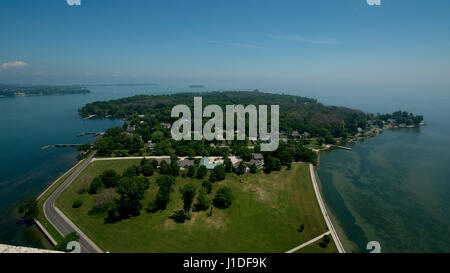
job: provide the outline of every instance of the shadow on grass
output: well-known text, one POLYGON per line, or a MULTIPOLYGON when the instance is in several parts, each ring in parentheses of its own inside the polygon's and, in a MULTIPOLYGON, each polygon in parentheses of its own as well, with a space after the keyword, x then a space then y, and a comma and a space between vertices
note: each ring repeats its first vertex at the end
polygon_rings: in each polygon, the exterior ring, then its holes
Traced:
POLYGON ((187 220, 190 220, 190 217, 185 215, 184 211, 182 210, 177 210, 179 211, 174 211, 174 213, 168 217, 172 219, 177 223, 183 223, 187 220))

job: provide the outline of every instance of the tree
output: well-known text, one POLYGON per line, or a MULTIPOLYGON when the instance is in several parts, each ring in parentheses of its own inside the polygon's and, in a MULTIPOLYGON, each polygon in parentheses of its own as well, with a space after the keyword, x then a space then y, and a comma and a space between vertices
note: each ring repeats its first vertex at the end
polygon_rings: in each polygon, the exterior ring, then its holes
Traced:
POLYGON ((124 171, 123 176, 126 177, 131 177, 138 176, 140 173, 140 167, 136 165, 133 165, 129 167, 124 171))
POLYGON ((143 160, 140 161, 140 165, 141 167, 145 166, 148 161, 145 157, 141 159, 143 160))
POLYGON ((198 170, 197 173, 197 177, 198 179, 202 179, 207 173, 208 170, 207 170, 206 166, 202 165, 201 165, 198 170))
POLYGON ((119 206, 117 200, 114 200, 108 204, 107 215, 105 219, 105 223, 114 223, 120 221, 121 217, 120 215, 119 206))
POLYGON ((246 171, 247 166, 246 162, 242 160, 243 161, 240 161, 237 169, 237 173, 240 174, 240 175, 245 173, 246 171))
POLYGON ((315 165, 317 165, 317 157, 318 159, 317 153, 301 145, 296 146, 296 150, 294 156, 295 161, 299 161, 310 162, 315 165))
POLYGON ((107 170, 103 172, 100 177, 102 181, 103 184, 108 188, 110 188, 116 186, 118 181, 119 181, 120 177, 114 170, 107 170))
POLYGON ((126 219, 130 217, 134 217, 140 215, 140 209, 143 207, 140 201, 144 198, 145 192, 149 187, 149 183, 146 177, 124 177, 120 179, 117 187, 117 191, 120 195, 120 199, 118 201, 120 217, 123 219, 126 219))
POLYGON ((232 163, 230 159, 227 157, 225 157, 224 162, 225 171, 228 173, 231 173, 232 172, 234 168, 232 163))
POLYGON ((197 197, 197 203, 195 204, 195 208, 197 211, 201 211, 206 210, 211 206, 211 201, 208 197, 205 188, 203 188, 199 191, 199 195, 197 197))
POLYGON ((190 217, 190 212, 191 208, 195 195, 195 190, 196 192, 195 186, 191 183, 184 185, 180 190, 181 195, 182 193, 183 207, 184 213, 189 219, 190 217))
POLYGON ((99 191, 103 186, 103 184, 101 178, 98 176, 94 178, 90 185, 89 192, 89 194, 95 194, 99 192, 99 191))
POLYGON ((151 164, 153 167, 153 169, 157 169, 158 167, 158 161, 153 159, 152 161, 151 159, 151 164))
POLYGON ((78 151, 84 151, 86 152, 90 150, 91 148, 91 144, 89 143, 84 143, 79 146, 78 147, 78 151))
POLYGON ((170 175, 171 171, 171 168, 170 167, 165 160, 162 160, 160 164, 159 170, 160 174, 170 175))
POLYGON ((283 165, 285 165, 292 162, 293 158, 291 153, 289 151, 285 150, 283 150, 279 155, 279 157, 283 165))
POLYGON ((23 203, 18 207, 18 210, 20 214, 24 213, 25 218, 30 221, 36 218, 38 218, 37 217, 39 213, 37 199, 35 196, 29 196, 25 198, 23 203))
POLYGON ((170 165, 170 175, 175 176, 173 177, 177 177, 179 174, 180 169, 178 164, 177 161, 172 161, 170 165))
POLYGON ((271 156, 267 156, 264 160, 264 171, 265 173, 269 173, 273 171, 279 171, 281 168, 281 161, 277 158, 275 158, 271 156))
POLYGON ((188 177, 192 177, 191 178, 195 176, 196 172, 195 167, 196 166, 193 165, 189 166, 186 174, 188 177))
POLYGON ((98 155, 107 155, 111 154, 111 150, 113 149, 114 144, 111 137, 104 137, 102 138, 98 138, 94 143, 94 150, 95 148, 98 152, 98 155))
POLYGON ((205 180, 204 182, 203 180, 202 187, 206 190, 208 194, 211 193, 212 189, 212 185, 211 181, 207 180, 205 180))
POLYGON ((154 170, 153 166, 150 162, 146 162, 144 166, 142 168, 142 172, 144 176, 149 177, 147 176, 152 176, 154 172, 154 170))
POLYGON ((151 140, 156 143, 160 142, 164 139, 164 135, 163 132, 159 131, 155 131, 151 136, 151 140))
POLYGON ((215 207, 222 209, 228 208, 231 205, 233 197, 231 188, 226 186, 221 186, 217 191, 215 196, 213 200, 213 203, 215 207))
POLYGON ((170 199, 170 194, 172 191, 172 186, 175 182, 175 178, 171 176, 165 175, 163 175, 158 177, 156 182, 159 186, 159 189, 156 195, 156 200, 155 200, 153 208, 150 209, 153 210, 162 210, 166 208, 168 203, 170 199))
POLYGON ((128 148, 129 148, 130 154, 134 154, 138 152, 139 150, 143 148, 144 144, 140 136, 136 134, 133 134, 130 141, 128 148))
POLYGON ((255 164, 251 164, 249 167, 250 171, 250 173, 257 173, 258 170, 255 164))
POLYGON ((215 166, 210 176, 214 178, 214 180, 211 180, 211 182, 220 181, 224 180, 226 176, 225 168, 222 164, 218 164, 220 165, 215 166))

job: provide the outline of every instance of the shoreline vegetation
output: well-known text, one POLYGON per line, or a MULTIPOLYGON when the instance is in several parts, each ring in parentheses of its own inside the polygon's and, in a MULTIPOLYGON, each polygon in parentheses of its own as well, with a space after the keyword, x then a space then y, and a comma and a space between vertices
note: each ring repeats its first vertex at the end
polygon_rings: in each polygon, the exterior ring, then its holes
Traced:
MULTIPOLYGON (((74 222, 92 221, 74 216, 73 212, 84 206, 92 206, 100 201, 91 198, 72 200, 75 194, 82 195, 87 192, 94 195, 108 190, 107 201, 99 212, 104 225, 120 225, 124 228, 123 223, 140 217, 143 204, 139 200, 146 199, 153 180, 160 189, 156 195, 156 200, 165 196, 165 207, 173 190, 170 185, 175 184, 175 179, 171 182, 154 181, 153 177, 180 177, 185 182, 202 169, 204 162, 199 164, 200 158, 213 157, 215 167, 203 174, 200 179, 206 175, 210 184, 216 184, 230 176, 237 180, 256 174, 260 177, 270 176, 282 172, 288 174, 300 162, 309 162, 317 166, 320 152, 343 144, 378 135, 384 130, 393 128, 414 127, 424 125, 422 116, 402 111, 398 111, 391 114, 367 114, 361 111, 342 107, 326 106, 313 99, 297 96, 263 93, 256 90, 252 92, 245 91, 192 93, 165 95, 143 95, 108 101, 89 103, 78 111, 83 118, 120 118, 125 121, 122 127, 110 128, 92 144, 87 143, 79 146, 79 159, 84 159, 93 150, 97 151, 98 158, 106 159, 113 157, 131 158, 136 157, 168 157, 163 160, 143 160, 138 168, 131 166, 127 169, 117 166, 107 170, 90 170, 98 176, 81 177, 83 186, 68 196, 65 191, 57 202, 74 222), (193 97, 202 95, 205 104, 216 104, 222 107, 231 104, 253 104, 280 105, 280 147, 275 151, 262 153, 260 149, 261 141, 246 139, 242 141, 174 141, 170 136, 170 125, 175 119, 170 118, 170 110, 174 105, 185 104, 192 107, 193 97), (139 189, 134 200, 123 199, 132 188, 139 189), (178 166, 182 162, 186 163, 191 160, 193 164, 178 166), (168 182, 167 192, 160 192, 168 182), (262 158, 262 163, 255 158, 262 158), (160 175, 153 176, 154 171, 160 175), (217 164, 217 158, 221 163, 217 164)), ((186 208, 168 218, 179 219, 192 223, 190 210, 186 208)), ((196 190, 190 184, 183 183, 186 188, 179 191, 187 193, 196 190)), ((330 243, 330 238, 324 236, 324 240, 319 243, 323 249, 330 243)), ((90 164, 89 168, 102 163, 98 161, 90 164)), ((307 246, 313 252, 321 249, 307 246)), ((86 233, 91 237, 93 230, 86 233)), ((303 225, 296 231, 303 231, 303 225)), ((77 184, 77 179, 69 188, 77 184)), ((325 231, 315 235, 330 233, 325 231)), ((230 187, 234 184, 224 183, 230 187)), ((99 230, 105 229, 98 225, 99 230)), ((266 195, 266 189, 262 189, 266 195)))
POLYGON ((79 85, 59 86, 37 85, 14 85, 0 84, 0 98, 5 97, 13 97, 36 96, 61 95, 78 94, 86 94, 91 92, 87 88, 79 85))
MULTIPOLYGON (((280 113, 280 146, 276 152, 263 154, 280 158, 280 154, 285 151, 295 157, 295 150, 306 148, 316 152, 347 143, 353 143, 358 140, 376 136, 386 129, 397 128, 411 128, 424 125, 423 116, 401 111, 397 111, 391 114, 368 114, 361 111, 344 107, 326 106, 311 98, 289 95, 264 93, 256 91, 235 91, 187 93, 182 93, 167 95, 142 95, 107 101, 100 101, 87 104, 79 110, 79 114, 85 119, 100 119, 104 118, 123 119, 125 122, 122 128, 110 128, 103 137, 94 143, 94 149, 100 149, 100 156, 164 155, 193 156, 223 155, 227 151, 250 160, 249 155, 251 151, 260 152, 261 140, 249 139, 242 141, 172 141, 170 129, 171 125, 177 118, 170 118, 172 106, 183 104, 193 108, 193 96, 202 96, 204 105, 217 104, 223 109, 226 105, 234 104, 249 105, 279 105, 280 113), (240 148, 244 146, 249 149, 240 148)), ((311 162, 316 165, 316 160, 314 156, 308 155, 305 161, 311 162)))

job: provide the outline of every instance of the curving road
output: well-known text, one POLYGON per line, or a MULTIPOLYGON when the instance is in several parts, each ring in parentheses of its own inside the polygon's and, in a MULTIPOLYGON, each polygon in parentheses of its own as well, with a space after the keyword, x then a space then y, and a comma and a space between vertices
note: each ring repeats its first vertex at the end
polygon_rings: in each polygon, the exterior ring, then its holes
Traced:
POLYGON ((80 237, 80 245, 82 253, 102 253, 103 251, 93 242, 75 225, 55 206, 55 201, 59 196, 75 179, 89 164, 95 156, 95 153, 93 153, 60 185, 49 197, 44 204, 43 208, 45 216, 48 220, 55 228, 58 232, 65 236, 70 233, 75 231, 80 237))

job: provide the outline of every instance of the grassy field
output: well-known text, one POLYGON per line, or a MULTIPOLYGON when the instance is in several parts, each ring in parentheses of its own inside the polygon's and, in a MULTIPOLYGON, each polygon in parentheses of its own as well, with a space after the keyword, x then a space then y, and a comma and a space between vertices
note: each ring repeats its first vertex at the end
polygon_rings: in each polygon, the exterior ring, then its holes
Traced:
MULTIPOLYGON (((143 209, 140 216, 113 224, 104 224, 104 215, 90 215, 89 211, 92 207, 95 196, 87 193, 81 193, 80 189, 86 189, 92 178, 108 169, 113 169, 120 173, 132 164, 138 164, 140 160, 112 160, 110 161, 98 161, 91 163, 57 200, 56 205, 98 245, 105 251, 116 252, 277 252, 285 252, 327 231, 326 225, 315 197, 307 164, 295 163, 290 171, 284 170, 270 174, 247 174, 240 176, 228 173, 226 180, 213 184, 213 193, 221 185, 226 185, 232 188, 234 199, 230 208, 224 210, 214 209, 212 217, 208 217, 206 212, 193 212, 191 220, 181 224, 175 222, 168 217, 176 210, 182 209, 182 203, 178 189, 186 183, 193 183, 200 189, 202 180, 178 177, 167 210, 150 214, 143 209), (78 199, 83 200, 83 205, 75 210, 71 205, 78 199), (306 227, 300 234, 297 230, 302 223, 306 227)), ((144 207, 154 199, 158 187, 155 182, 157 174, 150 178, 150 186, 144 201, 144 207)), ((311 252, 320 252, 337 251, 330 247, 326 249, 311 249, 311 252)))

